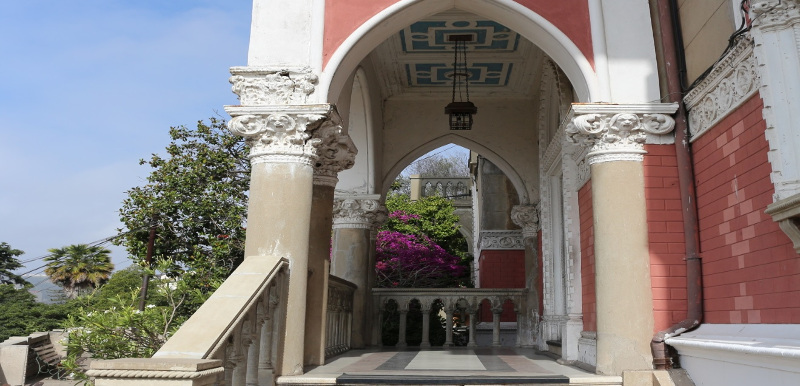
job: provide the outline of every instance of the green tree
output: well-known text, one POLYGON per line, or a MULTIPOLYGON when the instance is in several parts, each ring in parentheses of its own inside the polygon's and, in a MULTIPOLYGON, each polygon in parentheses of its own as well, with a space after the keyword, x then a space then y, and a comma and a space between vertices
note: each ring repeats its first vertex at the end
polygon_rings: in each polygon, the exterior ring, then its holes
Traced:
POLYGON ((424 197, 416 201, 411 201, 408 195, 390 192, 387 196, 385 205, 390 215, 381 230, 389 230, 411 235, 425 235, 448 252, 463 259, 467 257, 467 244, 465 238, 460 233, 458 223, 459 218, 455 214, 455 208, 450 200, 442 197, 434 196, 424 197), (401 213, 405 215, 397 215, 401 213))
POLYGON ((0 284, 9 284, 28 285, 29 283, 20 276, 13 273, 12 271, 22 267, 22 265, 15 257, 22 255, 24 252, 20 250, 11 248, 10 245, 5 242, 0 242, 0 284))
POLYGON ((166 156, 154 154, 147 160, 143 159, 139 162, 152 168, 145 185, 130 189, 120 211, 121 219, 128 231, 118 242, 125 246, 131 256, 141 264, 145 259, 150 225, 154 223, 157 229, 154 251, 154 260, 170 260, 174 262, 173 275, 185 270, 200 272, 198 277, 208 275, 205 280, 196 284, 202 286, 228 275, 243 258, 247 201, 250 165, 247 158, 248 150, 243 142, 227 130, 224 121, 211 118, 209 124, 199 121, 194 129, 183 126, 169 128, 171 141, 166 148, 166 156))
POLYGON ((16 289, 10 284, 0 284, 0 343, 11 336, 25 336, 33 332, 50 330, 61 327, 66 320, 69 312, 73 307, 71 303, 59 304, 43 304, 35 301, 35 296, 26 289, 16 289))
POLYGON ((110 277, 114 267, 111 261, 110 255, 111 251, 101 246, 90 246, 86 244, 78 244, 59 248, 49 249, 50 255, 44 259, 47 263, 45 272, 53 282, 62 286, 67 297, 72 299, 104 284, 110 277))

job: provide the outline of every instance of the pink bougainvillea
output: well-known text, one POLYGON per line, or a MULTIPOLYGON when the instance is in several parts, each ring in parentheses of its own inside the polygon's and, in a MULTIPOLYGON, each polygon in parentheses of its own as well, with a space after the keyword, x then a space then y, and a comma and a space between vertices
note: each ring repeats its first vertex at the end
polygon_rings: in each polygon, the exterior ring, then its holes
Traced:
MULTIPOLYGON (((394 231, 385 230, 378 232, 376 246, 376 269, 379 287, 400 287, 404 288, 421 287, 443 287, 456 286, 465 273, 465 267, 459 264, 459 257, 451 255, 427 236, 406 234, 394 231)), ((406 214, 401 211, 395 211, 389 215, 401 221, 411 219, 418 215, 406 214)))

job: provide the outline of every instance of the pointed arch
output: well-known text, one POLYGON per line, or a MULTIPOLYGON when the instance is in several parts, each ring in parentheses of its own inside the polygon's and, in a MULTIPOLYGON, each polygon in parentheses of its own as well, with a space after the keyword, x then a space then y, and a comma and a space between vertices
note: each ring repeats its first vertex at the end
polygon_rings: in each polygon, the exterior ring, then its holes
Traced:
POLYGON ((562 32, 545 18, 513 0, 463 0, 435 1, 401 0, 378 13, 356 29, 334 52, 321 74, 319 90, 321 95, 326 95, 327 101, 335 103, 344 90, 347 81, 363 59, 381 43, 400 30, 410 24, 431 15, 455 8, 487 17, 510 28, 539 47, 558 64, 570 80, 581 102, 591 102, 598 94, 598 84, 596 75, 589 61, 575 44, 562 32))
MULTIPOLYGON (((520 204, 529 204, 529 192, 518 172, 506 161, 496 153, 490 149, 476 142, 453 133, 448 133, 421 145, 407 153, 384 174, 381 194, 385 194, 389 191, 390 187, 396 176, 400 174, 407 166, 417 159, 431 151, 443 146, 450 144, 455 144, 476 152, 490 161, 500 169, 509 179, 517 192, 520 204)), ((534 192, 534 197, 539 194, 534 192)))

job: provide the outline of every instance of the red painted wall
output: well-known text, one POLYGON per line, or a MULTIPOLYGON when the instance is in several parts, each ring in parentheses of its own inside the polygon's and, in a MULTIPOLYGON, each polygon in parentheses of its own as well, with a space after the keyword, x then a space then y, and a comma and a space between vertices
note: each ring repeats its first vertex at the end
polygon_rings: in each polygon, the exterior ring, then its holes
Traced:
MULTIPOLYGON (((525 282, 524 250, 486 250, 481 252, 479 260, 480 280, 480 288, 524 288, 525 282)), ((516 315, 514 311, 513 305, 509 304, 504 304, 504 309, 501 318, 501 322, 511 322, 516 321, 516 315)), ((492 311, 487 307, 481 307, 481 321, 492 322, 492 311)))
MULTIPOLYGON (((350 35, 361 25, 372 17, 396 2, 396 0, 326 0, 323 48, 323 68, 327 63, 331 56, 346 39, 350 35)), ((520 4, 539 14, 549 21, 571 39, 591 63, 593 63, 593 55, 589 17, 588 2, 584 0, 563 0, 559 1, 545 0, 514 0, 520 4)))
POLYGON ((671 145, 646 145, 647 154, 644 159, 645 192, 647 211, 652 288, 654 307, 655 331, 661 331, 684 319, 686 315, 686 271, 684 258, 685 252, 682 211, 676 162, 675 147, 671 145))
POLYGON ((771 169, 767 156, 768 145, 764 135, 766 124, 762 117, 763 101, 757 94, 692 144, 695 167, 705 302, 705 323, 800 323, 800 258, 794 251, 789 239, 763 210, 771 203, 774 189, 769 176, 771 169))
POLYGON ((580 220, 581 269, 582 291, 582 307, 584 331, 596 331, 596 310, 594 256, 593 213, 591 185, 591 180, 578 191, 579 214, 580 220))

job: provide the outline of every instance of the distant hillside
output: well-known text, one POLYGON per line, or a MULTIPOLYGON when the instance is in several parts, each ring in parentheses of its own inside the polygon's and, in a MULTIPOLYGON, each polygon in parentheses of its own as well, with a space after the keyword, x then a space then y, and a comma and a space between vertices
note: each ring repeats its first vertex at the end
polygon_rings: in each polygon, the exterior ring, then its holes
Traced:
POLYGON ((36 275, 25 278, 28 281, 35 286, 28 291, 36 296, 36 300, 41 303, 50 304, 63 302, 65 299, 63 291, 61 287, 51 282, 46 275, 36 275))

